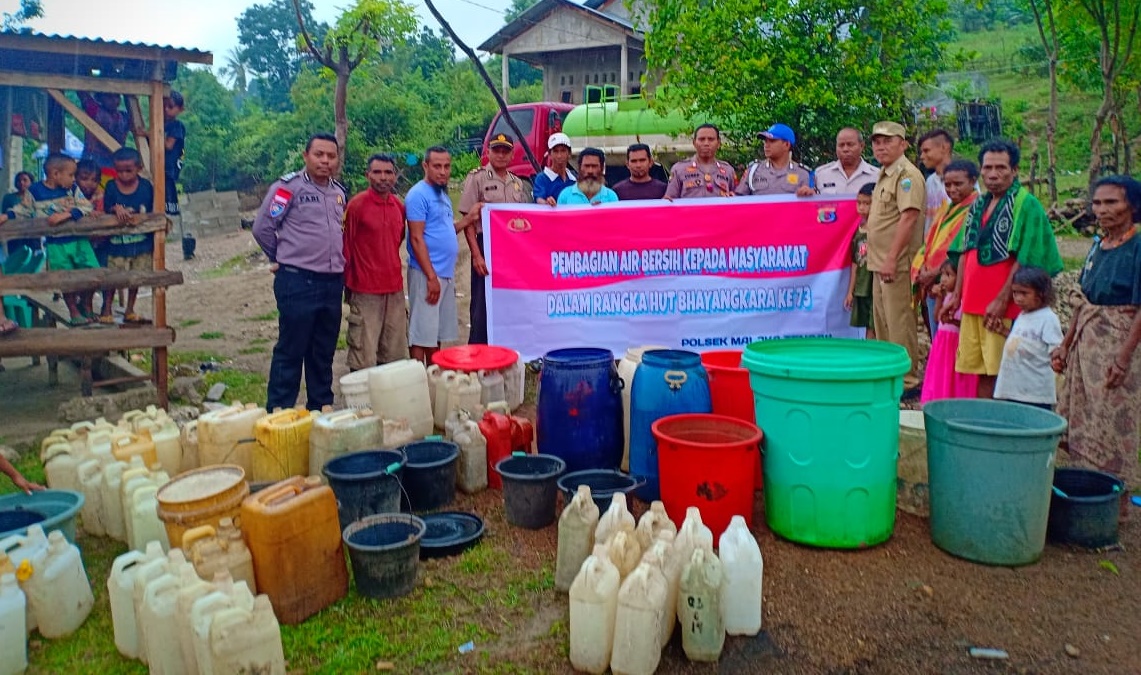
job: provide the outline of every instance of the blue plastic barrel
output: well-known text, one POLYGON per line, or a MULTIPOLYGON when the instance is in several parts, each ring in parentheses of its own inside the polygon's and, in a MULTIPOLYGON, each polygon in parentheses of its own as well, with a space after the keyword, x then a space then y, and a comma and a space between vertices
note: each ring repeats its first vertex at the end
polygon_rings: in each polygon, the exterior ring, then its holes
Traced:
POLYGON ((538 452, 561 458, 567 464, 567 471, 618 468, 623 455, 622 382, 618 375, 613 355, 609 350, 598 348, 567 348, 548 352, 543 358, 541 375, 539 380, 536 428, 538 452))
POLYGON ((630 474, 645 480, 645 484, 633 492, 646 502, 660 499, 658 452, 657 442, 652 432, 652 425, 661 418, 676 414, 712 412, 712 401, 707 373, 697 353, 679 350, 651 350, 644 353, 634 375, 631 394, 630 457, 630 474))

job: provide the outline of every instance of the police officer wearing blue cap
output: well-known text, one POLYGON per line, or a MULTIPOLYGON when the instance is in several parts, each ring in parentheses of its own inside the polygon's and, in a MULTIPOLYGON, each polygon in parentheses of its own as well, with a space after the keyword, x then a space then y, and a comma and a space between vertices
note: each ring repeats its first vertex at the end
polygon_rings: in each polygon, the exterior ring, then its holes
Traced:
POLYGON ((749 165, 736 189, 737 195, 771 195, 794 194, 798 196, 810 196, 816 193, 810 182, 810 174, 806 168, 791 160, 791 148, 796 144, 796 136, 792 129, 784 124, 774 124, 768 129, 759 133, 759 137, 763 139, 764 161, 756 160, 749 165))

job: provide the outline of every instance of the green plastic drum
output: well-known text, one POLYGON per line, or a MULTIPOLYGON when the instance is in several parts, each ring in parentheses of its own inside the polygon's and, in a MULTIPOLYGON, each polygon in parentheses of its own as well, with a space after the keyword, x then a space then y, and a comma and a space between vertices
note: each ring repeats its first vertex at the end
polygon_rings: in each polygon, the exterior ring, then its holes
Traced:
POLYGON ((899 428, 899 401, 903 388, 902 376, 910 369, 910 360, 904 348, 887 342, 825 338, 793 338, 750 343, 741 362, 749 372, 758 425, 764 433, 764 488, 767 522, 775 533, 796 543, 829 548, 859 548, 879 544, 890 538, 895 522, 899 428))

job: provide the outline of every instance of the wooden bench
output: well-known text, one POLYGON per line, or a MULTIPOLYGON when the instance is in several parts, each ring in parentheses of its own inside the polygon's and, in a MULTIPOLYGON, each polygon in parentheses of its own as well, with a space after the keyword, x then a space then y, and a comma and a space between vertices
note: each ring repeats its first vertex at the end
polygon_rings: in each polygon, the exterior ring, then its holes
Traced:
POLYGON ((56 384, 58 380, 55 368, 58 357, 75 357, 81 361, 81 388, 83 395, 90 396, 96 386, 109 386, 139 379, 131 377, 94 382, 92 372, 92 360, 113 351, 144 348, 153 350, 151 381, 155 384, 161 405, 166 406, 168 375, 167 349, 175 340, 174 330, 166 325, 165 288, 184 282, 181 272, 165 270, 165 236, 169 226, 169 220, 162 213, 139 216, 132 224, 122 225, 112 216, 91 217, 50 227, 44 218, 7 222, 0 226, 0 242, 15 238, 33 238, 64 235, 99 236, 154 233, 154 270, 118 271, 105 269, 62 271, 0 276, 0 295, 24 295, 36 312, 33 328, 26 328, 0 339, 0 358, 22 356, 49 357, 49 383, 56 384), (122 287, 153 288, 153 325, 127 328, 63 328, 58 325, 67 321, 50 306, 26 294, 40 292, 89 292, 122 287))

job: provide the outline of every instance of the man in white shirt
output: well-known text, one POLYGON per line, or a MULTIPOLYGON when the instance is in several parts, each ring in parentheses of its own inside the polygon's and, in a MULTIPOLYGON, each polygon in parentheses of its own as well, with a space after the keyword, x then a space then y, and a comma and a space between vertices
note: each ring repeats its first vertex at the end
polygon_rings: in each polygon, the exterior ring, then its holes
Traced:
POLYGON ((865 145, 860 130, 848 127, 840 130, 836 138, 836 152, 837 160, 818 167, 815 172, 815 186, 820 194, 846 194, 855 195, 865 183, 875 183, 878 178, 878 169, 863 159, 862 155, 865 145))

